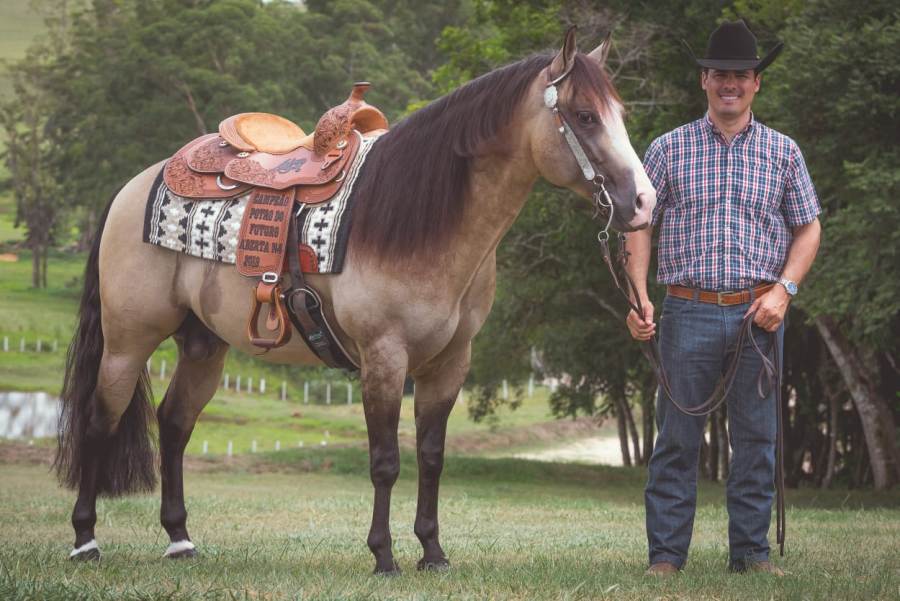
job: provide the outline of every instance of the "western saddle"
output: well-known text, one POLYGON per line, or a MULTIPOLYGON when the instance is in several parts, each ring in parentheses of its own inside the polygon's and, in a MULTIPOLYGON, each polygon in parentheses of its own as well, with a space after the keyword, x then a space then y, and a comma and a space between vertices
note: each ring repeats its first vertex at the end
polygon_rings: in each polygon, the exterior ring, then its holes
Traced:
POLYGON ((166 164, 163 175, 166 186, 177 196, 196 199, 230 199, 250 193, 238 238, 237 267, 242 275, 261 278, 253 292, 248 328, 251 343, 267 350, 287 344, 291 336, 290 319, 304 336, 311 348, 330 366, 348 367, 349 360, 325 321, 319 296, 303 279, 292 209, 296 203, 317 204, 332 198, 340 189, 364 137, 382 135, 389 125, 382 111, 365 102, 363 97, 370 83, 355 83, 346 101, 326 112, 319 120, 313 133, 308 135, 297 125, 285 118, 267 113, 242 113, 223 119, 217 132, 199 137, 182 147, 166 164), (269 305, 267 328, 275 333, 274 338, 262 337, 258 330, 258 318, 263 305, 269 305), (291 271, 292 287, 284 290, 282 283, 284 271, 291 271))

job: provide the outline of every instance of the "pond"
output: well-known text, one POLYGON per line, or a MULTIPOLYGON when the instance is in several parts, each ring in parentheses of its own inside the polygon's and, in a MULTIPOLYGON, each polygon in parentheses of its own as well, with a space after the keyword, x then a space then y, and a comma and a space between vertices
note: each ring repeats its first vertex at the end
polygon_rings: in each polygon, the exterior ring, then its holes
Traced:
POLYGON ((59 398, 44 392, 28 392, 2 391, 0 395, 0 438, 29 439, 55 436, 60 406, 59 398))

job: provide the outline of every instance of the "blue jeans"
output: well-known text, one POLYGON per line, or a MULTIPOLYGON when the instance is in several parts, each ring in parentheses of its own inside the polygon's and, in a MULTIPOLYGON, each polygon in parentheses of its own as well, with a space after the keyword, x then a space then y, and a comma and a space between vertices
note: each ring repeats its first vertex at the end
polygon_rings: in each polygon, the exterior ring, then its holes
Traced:
MULTIPOLYGON (((774 493, 776 422, 775 391, 771 389, 767 398, 761 398, 756 387, 762 361, 747 339, 732 390, 727 399, 728 428, 732 457, 727 484, 730 561, 731 568, 742 569, 747 563, 767 560, 769 553, 768 535, 774 493)), ((649 477, 645 492, 646 520, 650 563, 669 562, 680 568, 686 562, 694 521, 699 454, 707 417, 688 416, 680 412, 660 389, 657 399, 657 419, 658 435, 649 465, 649 477)), ((660 320, 660 342, 662 359, 676 400, 684 407, 696 406, 708 398, 733 356, 735 340, 748 304, 723 307, 712 304, 666 296, 660 320)), ((771 334, 754 325, 753 335, 762 350, 771 356, 771 334)), ((783 323, 778 332, 778 345, 783 346, 783 323)))

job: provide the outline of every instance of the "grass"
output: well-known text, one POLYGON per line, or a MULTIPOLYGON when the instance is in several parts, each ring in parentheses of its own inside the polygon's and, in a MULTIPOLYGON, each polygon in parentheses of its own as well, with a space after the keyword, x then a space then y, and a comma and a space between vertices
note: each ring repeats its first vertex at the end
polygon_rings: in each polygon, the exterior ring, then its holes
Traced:
POLYGON ((57 488, 44 466, 0 465, 0 538, 18 543, 0 548, 0 598, 12 599, 600 599, 896 599, 900 582, 900 500, 894 495, 859 492, 790 491, 788 555, 781 563, 790 576, 779 581, 760 575, 731 575, 725 571, 727 535, 722 486, 702 484, 689 564, 680 576, 665 582, 641 577, 646 560, 641 489, 645 478, 642 470, 448 456, 441 488, 441 533, 452 567, 446 574, 417 573, 414 566, 422 551, 412 531, 415 508, 415 464, 407 454, 393 498, 392 521, 395 554, 404 574, 390 580, 369 575, 374 563, 364 543, 372 508, 365 451, 353 449, 320 449, 259 456, 242 467, 215 462, 212 472, 187 472, 186 483, 190 531, 202 554, 198 559, 173 563, 159 558, 168 541, 158 523, 158 499, 155 494, 99 502, 97 536, 105 555, 100 564, 72 564, 65 560, 72 538, 68 518, 74 496, 57 488))
MULTIPOLYGON (((38 13, 32 10, 30 0, 4 0, 0 5, 0 59, 14 61, 24 57, 28 47, 36 37, 45 31, 44 19, 38 13)), ((0 69, 0 100, 4 99, 11 91, 10 84, 4 73, 0 69)))

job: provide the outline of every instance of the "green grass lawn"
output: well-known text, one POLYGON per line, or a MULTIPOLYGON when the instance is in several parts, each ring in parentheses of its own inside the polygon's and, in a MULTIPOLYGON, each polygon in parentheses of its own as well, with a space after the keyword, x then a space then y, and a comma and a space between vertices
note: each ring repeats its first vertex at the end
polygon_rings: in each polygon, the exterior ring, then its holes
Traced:
POLYGON ((417 573, 420 546, 412 531, 415 509, 415 464, 407 455, 393 496, 392 521, 395 554, 404 573, 395 579, 370 576, 373 561, 365 545, 372 505, 365 451, 353 449, 317 449, 254 457, 252 463, 207 465, 204 472, 187 471, 186 482, 189 528, 202 556, 177 563, 160 559, 168 541, 158 522, 158 496, 149 495, 99 502, 97 536, 105 556, 101 563, 73 564, 65 560, 73 538, 68 520, 74 495, 57 487, 44 466, 0 464, 0 537, 7 542, 0 549, 0 598, 8 599, 716 599, 897 599, 900 581, 900 501, 895 493, 789 491, 787 557, 779 562, 789 574, 783 581, 760 575, 735 575, 726 573, 727 529, 722 486, 702 483, 690 559, 684 573, 665 582, 642 577, 646 556, 642 500, 643 470, 448 456, 441 488, 441 533, 452 567, 446 574, 417 573))
MULTIPOLYGON (((28 0, 3 0, 0 4, 0 59, 15 61, 24 57, 28 47, 36 37, 45 31, 45 26, 42 17, 32 9, 32 2, 28 0)), ((0 99, 5 98, 11 91, 9 83, 0 66, 0 99)))

